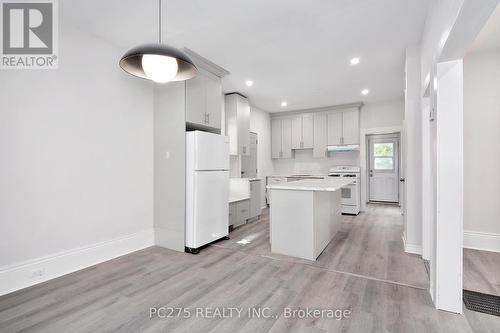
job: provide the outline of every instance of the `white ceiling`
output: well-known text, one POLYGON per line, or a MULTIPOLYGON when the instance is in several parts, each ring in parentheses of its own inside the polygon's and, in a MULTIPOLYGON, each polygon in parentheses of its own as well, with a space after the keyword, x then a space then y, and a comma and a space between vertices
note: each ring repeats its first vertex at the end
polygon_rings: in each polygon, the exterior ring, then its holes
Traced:
MULTIPOLYGON (((238 91, 248 96, 252 104, 268 111, 286 111, 279 105, 282 100, 289 102, 286 110, 311 108, 362 101, 371 102, 403 97, 404 83, 404 50, 406 46, 419 42, 425 19, 428 0, 283 0, 279 1, 259 0, 236 1, 232 0, 164 0, 164 42, 179 47, 185 46, 232 72, 224 81, 224 92, 238 91), (361 57, 361 63, 354 67, 349 66, 349 59, 355 56, 361 57), (368 96, 361 96, 360 92, 364 87, 372 90, 368 96), (250 88, 245 86, 246 79, 254 80, 254 86, 250 88)), ((107 40, 126 50, 138 44, 155 41, 157 37, 157 0, 67 0, 59 2, 63 19, 107 40)))
POLYGON ((497 5, 496 9, 488 20, 486 24, 482 29, 469 50, 469 52, 474 52, 494 50, 500 50, 500 5, 497 5))

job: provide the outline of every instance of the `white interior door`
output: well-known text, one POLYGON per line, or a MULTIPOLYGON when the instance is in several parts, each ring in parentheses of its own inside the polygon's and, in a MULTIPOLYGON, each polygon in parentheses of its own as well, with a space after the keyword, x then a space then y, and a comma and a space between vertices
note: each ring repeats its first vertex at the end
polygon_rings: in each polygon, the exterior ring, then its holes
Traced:
POLYGON ((369 138, 369 151, 370 155, 369 162, 369 201, 377 201, 399 203, 399 137, 394 135, 390 136, 382 136, 374 135, 369 138))

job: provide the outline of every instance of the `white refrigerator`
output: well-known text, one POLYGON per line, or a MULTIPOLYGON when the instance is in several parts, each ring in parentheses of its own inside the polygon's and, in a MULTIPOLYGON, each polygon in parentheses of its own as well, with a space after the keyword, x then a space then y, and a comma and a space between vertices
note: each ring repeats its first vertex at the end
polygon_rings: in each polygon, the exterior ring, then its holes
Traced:
POLYGON ((228 223, 229 175, 229 137, 201 131, 192 131, 186 133, 186 230, 186 251, 192 253, 199 253, 199 248, 214 241, 228 236, 228 223))

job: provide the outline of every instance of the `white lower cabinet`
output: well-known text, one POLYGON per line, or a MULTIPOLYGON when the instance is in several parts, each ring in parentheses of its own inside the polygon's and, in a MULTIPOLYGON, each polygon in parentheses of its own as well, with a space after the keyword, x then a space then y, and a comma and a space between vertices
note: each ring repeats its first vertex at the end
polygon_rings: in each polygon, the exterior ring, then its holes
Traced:
POLYGON ((233 227, 236 227, 246 223, 246 221, 250 216, 250 200, 248 199, 246 200, 239 201, 231 205, 235 205, 236 214, 236 218, 234 224, 233 222, 233 227))
POLYGON ((249 199, 239 200, 241 201, 231 202, 229 205, 229 225, 232 225, 234 228, 246 223, 248 219, 249 220, 259 216, 261 213, 261 185, 262 181, 259 179, 253 179, 248 181, 249 187, 249 193, 250 195, 249 199))
POLYGON ((229 204, 229 225, 233 225, 236 223, 237 219, 237 203, 235 202, 229 204))
POLYGON ((262 182, 259 178, 255 180, 251 180, 250 183, 250 211, 249 218, 253 218, 252 219, 261 215, 261 186, 262 182))

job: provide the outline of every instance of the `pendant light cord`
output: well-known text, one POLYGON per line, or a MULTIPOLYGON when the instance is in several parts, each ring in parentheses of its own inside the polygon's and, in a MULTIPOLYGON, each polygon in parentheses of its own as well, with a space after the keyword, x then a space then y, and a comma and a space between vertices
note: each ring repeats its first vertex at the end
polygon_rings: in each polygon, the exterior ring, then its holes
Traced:
POLYGON ((160 45, 162 42, 162 0, 159 0, 159 14, 158 21, 159 29, 158 33, 159 43, 160 45))

